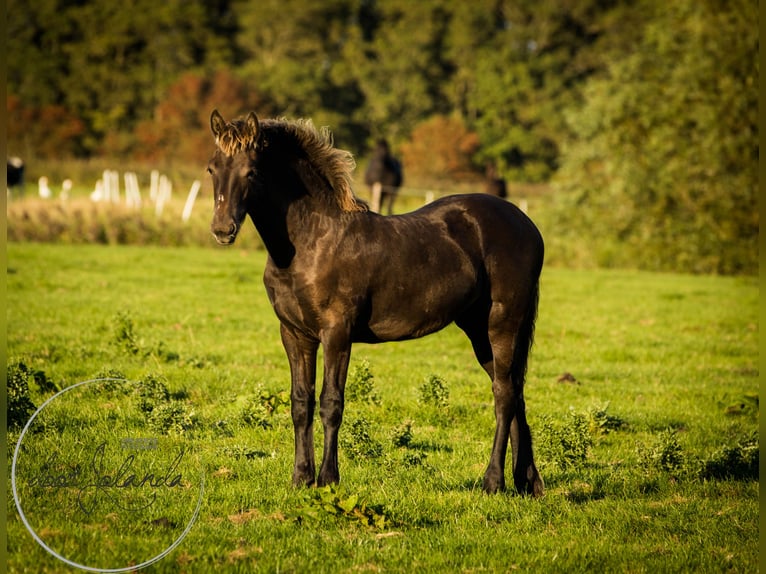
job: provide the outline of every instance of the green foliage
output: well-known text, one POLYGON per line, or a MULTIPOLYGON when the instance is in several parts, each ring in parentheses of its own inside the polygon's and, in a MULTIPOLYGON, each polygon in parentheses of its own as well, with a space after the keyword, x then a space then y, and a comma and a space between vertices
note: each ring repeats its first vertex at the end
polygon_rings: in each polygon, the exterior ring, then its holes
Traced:
POLYGON ((258 399, 270 415, 274 415, 279 410, 283 407, 290 407, 290 401, 288 392, 283 390, 281 391, 275 392, 262 388, 258 389, 258 399))
POLYGON ((160 341, 156 344, 145 341, 137 335, 135 325, 131 313, 126 311, 119 311, 112 319, 113 336, 111 341, 116 347, 129 356, 146 359, 150 358, 154 361, 168 363, 175 363, 196 368, 202 368, 210 362, 210 358, 191 355, 183 357, 176 351, 170 349, 164 341, 160 341))
POLYGON ((745 393, 741 399, 731 404, 725 405, 724 413, 728 416, 755 415, 756 417, 759 413, 759 395, 756 393, 745 393))
POLYGON ((194 410, 188 402, 176 399, 169 391, 164 377, 153 374, 149 374, 140 380, 137 387, 138 403, 139 410, 143 413, 150 429, 162 435, 182 435, 198 426, 198 418, 194 410))
POLYGON ((242 421, 247 425, 263 428, 272 428, 271 415, 265 405, 258 398, 250 398, 242 409, 241 416, 242 421))
POLYGON ((409 447, 414 437, 414 433, 412 429, 412 421, 407 421, 395 427, 394 428, 391 433, 391 441, 395 447, 409 447))
POLYGON ((724 479, 759 480, 759 440, 757 431, 742 439, 732 446, 725 446, 713 453, 711 457, 704 462, 701 474, 702 478, 709 479, 724 479))
POLYGON ((365 417, 359 417, 352 420, 344 422, 340 432, 339 443, 345 455, 352 460, 369 459, 375 459, 380 458, 383 454, 383 446, 381 442, 375 438, 372 429, 372 425, 365 417))
POLYGON ((637 451, 642 462, 642 467, 648 473, 659 471, 679 476, 687 470, 688 462, 687 458, 678 440, 677 430, 672 429, 661 432, 652 444, 648 445, 639 444, 637 451))
POLYGON ((218 419, 213 425, 213 431, 216 436, 230 438, 235 436, 235 430, 232 426, 231 422, 226 419, 218 419))
POLYGON ((612 432, 626 429, 629 423, 623 418, 608 412, 609 402, 592 406, 582 411, 578 411, 571 407, 563 420, 547 415, 542 416, 542 425, 534 433, 536 450, 545 464, 549 464, 563 470, 582 469, 588 458, 589 454, 599 438, 612 432))
POLYGON ((261 385, 256 391, 256 396, 249 398, 242 410, 240 415, 242 420, 246 425, 258 427, 266 429, 273 427, 273 417, 278 410, 284 406, 289 406, 290 402, 286 391, 282 391, 275 393, 265 389, 261 385))
POLYGON ((609 433, 615 430, 623 429, 628 425, 625 420, 618 416, 608 413, 609 403, 595 406, 588 410, 587 415, 590 433, 595 436, 609 433))
POLYGON ((570 408, 565 420, 556 420, 547 415, 542 418, 541 423, 535 433, 536 440, 535 445, 538 453, 542 461, 555 465, 562 469, 581 468, 586 461, 593 442, 589 420, 585 415, 570 408))
POLYGON ((557 228, 564 233, 566 242, 588 241, 597 247, 590 252, 596 265, 723 273, 753 273, 758 269, 757 242, 759 228, 757 159, 758 155, 758 60, 757 2, 743 0, 722 6, 685 0, 670 5, 647 3, 648 16, 640 42, 610 62, 607 75, 594 78, 586 85, 584 105, 567 111, 574 136, 558 177, 561 211, 557 228))
POLYGON ((157 407, 166 403, 170 400, 170 394, 166 384, 164 377, 152 374, 149 374, 139 381, 136 391, 138 395, 138 406, 141 411, 148 415, 157 407))
POLYGON ((393 469, 402 467, 424 467, 428 466, 427 460, 428 454, 418 445, 413 442, 414 438, 413 424, 413 420, 408 420, 392 428, 389 436, 394 447, 398 449, 404 449, 401 455, 390 456, 386 462, 387 466, 393 469))
POLYGON ((431 405, 440 409, 446 409, 449 405, 449 389, 447 383, 440 377, 434 374, 430 374, 425 381, 418 389, 419 395, 419 400, 422 404, 431 405))
POLYGON ((369 361, 366 359, 355 365, 349 374, 345 390, 345 399, 352 402, 360 402, 380 405, 381 401, 375 390, 374 376, 370 367, 369 361))
POLYGON ((172 400, 165 402, 156 403, 152 409, 148 414, 147 421, 150 429, 162 435, 181 435, 186 433, 196 427, 198 423, 197 417, 194 411, 189 405, 182 401, 176 400, 172 400))
POLYGON ((23 363, 16 363, 7 367, 7 424, 9 429, 18 429, 23 427, 35 411, 36 407, 29 395, 29 385, 28 383, 31 373, 27 366, 23 363))
POLYGON ((414 450, 408 450, 404 452, 401 460, 402 464, 408 467, 422 467, 427 466, 426 459, 427 461, 428 456, 426 452, 414 450))
POLYGON ((335 485, 330 485, 325 487, 312 489, 303 491, 303 505, 292 515, 293 519, 301 523, 307 521, 317 523, 324 516, 344 518, 362 526, 379 530, 384 530, 392 523, 383 505, 372 505, 355 493, 349 493, 343 486, 335 485))
MULTIPOLYGON (((68 132, 76 137, 77 153, 93 153, 104 147, 120 153, 130 148, 120 139, 140 120, 151 117, 157 102, 170 81, 186 70, 205 64, 215 66, 231 61, 233 47, 224 40, 233 31, 231 18, 219 13, 200 1, 166 2, 159 5, 148 0, 116 4, 102 1, 83 3, 61 3, 55 0, 44 0, 35 4, 14 3, 8 23, 10 59, 8 69, 10 91, 30 108, 42 110, 34 115, 41 120, 54 104, 61 105, 74 120, 83 123, 86 128, 68 132)), ((56 122, 21 123, 20 117, 11 117, 9 134, 11 145, 27 156, 40 153, 43 149, 27 150, 25 139, 31 134, 31 142, 44 141, 52 127, 61 131, 56 122)), ((62 139, 67 149, 72 149, 71 143, 62 139)))
POLYGON ((274 454, 269 455, 269 454, 251 446, 240 444, 235 444, 233 445, 227 445, 221 449, 223 455, 237 460, 241 459, 252 460, 274 456, 274 454))
POLYGON ((114 328, 113 342, 120 348, 129 354, 136 355, 141 351, 136 335, 133 321, 129 313, 122 311, 116 314, 113 320, 114 328))

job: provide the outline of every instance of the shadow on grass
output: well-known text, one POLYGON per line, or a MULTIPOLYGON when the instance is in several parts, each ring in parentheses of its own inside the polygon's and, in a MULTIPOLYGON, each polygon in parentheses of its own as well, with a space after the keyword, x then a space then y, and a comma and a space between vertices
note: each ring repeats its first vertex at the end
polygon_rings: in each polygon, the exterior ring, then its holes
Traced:
POLYGON ((407 449, 411 450, 415 450, 423 452, 430 452, 432 453, 437 452, 452 453, 454 449, 450 446, 428 441, 413 441, 407 445, 407 449))

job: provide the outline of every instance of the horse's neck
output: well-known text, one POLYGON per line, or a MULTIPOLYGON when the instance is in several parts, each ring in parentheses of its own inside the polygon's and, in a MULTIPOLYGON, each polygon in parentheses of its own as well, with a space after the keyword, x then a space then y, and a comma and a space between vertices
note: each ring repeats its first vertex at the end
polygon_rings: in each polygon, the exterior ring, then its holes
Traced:
POLYGON ((306 187, 307 177, 294 172, 282 180, 272 182, 259 205, 253 206, 250 215, 269 254, 279 268, 289 267, 297 253, 314 249, 318 239, 330 240, 339 235, 342 227, 340 208, 322 191, 310 192, 306 187), (298 190, 299 185, 304 187, 298 190))

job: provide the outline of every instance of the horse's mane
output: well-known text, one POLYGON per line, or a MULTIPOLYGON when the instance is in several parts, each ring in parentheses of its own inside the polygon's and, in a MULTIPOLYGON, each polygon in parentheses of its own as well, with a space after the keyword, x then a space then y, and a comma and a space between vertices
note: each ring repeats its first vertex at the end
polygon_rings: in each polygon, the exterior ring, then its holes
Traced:
POLYGON ((356 164, 351 152, 334 147, 333 136, 328 127, 316 128, 311 119, 288 120, 283 118, 261 121, 257 136, 253 137, 247 128, 245 120, 239 119, 227 123, 225 131, 216 138, 217 145, 223 153, 230 156, 243 151, 263 149, 269 147, 271 139, 278 140, 281 134, 291 138, 305 153, 312 165, 328 183, 340 208, 344 211, 367 211, 367 206, 356 198, 353 192, 353 174, 356 164))

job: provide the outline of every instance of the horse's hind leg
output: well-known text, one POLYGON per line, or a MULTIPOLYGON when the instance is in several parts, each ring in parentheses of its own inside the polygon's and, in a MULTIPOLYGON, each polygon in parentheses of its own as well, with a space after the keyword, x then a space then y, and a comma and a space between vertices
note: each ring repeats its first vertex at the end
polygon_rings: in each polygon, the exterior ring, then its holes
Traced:
POLYGON ((519 492, 538 496, 543 494, 543 483, 534 463, 530 431, 526 419, 523 391, 526 361, 534 316, 529 317, 526 310, 500 302, 493 302, 489 313, 488 334, 493 356, 492 385, 495 402, 496 429, 490 461, 484 479, 483 489, 490 493, 505 489, 504 469, 509 438, 512 449, 514 483, 519 492))
POLYGON ((534 462, 531 434, 526 418, 526 411, 523 390, 529 352, 533 341, 539 291, 539 283, 536 282, 527 302, 519 330, 516 335, 514 354, 511 372, 512 383, 517 392, 514 418, 511 427, 511 442, 513 450, 513 467, 514 481, 518 491, 536 496, 542 496, 544 492, 544 484, 534 462))
MULTIPOLYGON (((492 382, 495 401, 496 429, 490 462, 484 478, 483 489, 489 493, 494 493, 505 489, 504 467, 510 432, 511 422, 513 418, 512 398, 507 392, 510 386, 504 382, 495 380, 496 364, 494 353, 495 347, 502 354, 502 347, 500 343, 500 329, 494 337, 495 345, 490 341, 489 330, 489 318, 491 303, 475 305, 455 323, 464 331, 471 341, 476 359, 489 376, 492 382)), ((501 361, 498 367, 502 372, 505 368, 501 356, 501 361)), ((512 341, 509 348, 513 348, 512 341)))
POLYGON ((382 186, 380 182, 375 182, 371 187, 371 195, 370 208, 373 212, 380 213, 381 209, 382 193, 382 186))
POLYGON ((486 305, 476 304, 461 317, 456 320, 456 325, 467 335, 471 342, 476 359, 492 380, 494 379, 494 372, 493 355, 488 333, 488 323, 487 319, 489 304, 486 305))

